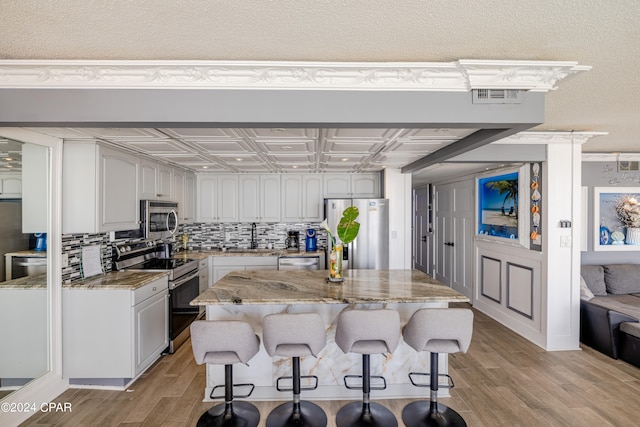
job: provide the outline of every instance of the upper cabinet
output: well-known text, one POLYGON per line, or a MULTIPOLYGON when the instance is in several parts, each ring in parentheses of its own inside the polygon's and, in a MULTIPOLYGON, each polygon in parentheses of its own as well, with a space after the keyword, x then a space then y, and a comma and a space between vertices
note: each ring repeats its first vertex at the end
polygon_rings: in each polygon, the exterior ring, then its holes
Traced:
POLYGON ((93 142, 77 142, 71 141, 64 144, 62 176, 63 180, 63 214, 62 223, 63 233, 92 233, 135 229, 139 227, 139 183, 138 179, 139 159, 128 153, 93 142))
POLYGON ((323 217, 323 179, 322 175, 311 174, 307 175, 301 174, 297 175, 283 175, 281 189, 282 205, 282 222, 313 222, 322 221, 323 217))
POLYGON ((239 175, 239 222, 280 222, 281 218, 280 211, 280 175, 274 174, 268 175, 239 175))
POLYGON ((185 174, 184 197, 184 204, 181 209, 184 222, 194 222, 196 218, 195 217, 196 208, 195 204, 196 200, 196 178, 195 173, 188 171, 185 174))
POLYGON ((0 199, 22 198, 22 179, 21 174, 17 173, 9 173, 7 174, 0 174, 0 199))
POLYGON ((380 175, 376 173, 371 174, 327 174, 323 176, 324 184, 323 188, 324 198, 376 198, 380 197, 380 175))
POLYGON ((195 173, 180 169, 173 169, 173 200, 178 202, 178 215, 181 222, 192 222, 196 219, 194 215, 195 209, 195 173))
POLYGON ((174 200, 174 194, 173 169, 169 166, 158 163, 151 160, 140 159, 140 187, 139 191, 141 199, 160 200, 174 200))
POLYGON ((23 233, 37 233, 46 232, 48 228, 48 216, 49 208, 48 204, 49 170, 49 148, 33 144, 23 144, 22 156, 22 230, 23 233))
POLYGON ((380 175, 376 173, 366 174, 240 174, 231 175, 197 174, 197 222, 281 222, 285 223, 298 222, 321 222, 324 217, 324 198, 380 198, 380 175))
POLYGON ((231 222, 238 221, 239 196, 238 191, 239 182, 238 175, 222 175, 200 174, 197 177, 197 209, 196 222, 231 222))

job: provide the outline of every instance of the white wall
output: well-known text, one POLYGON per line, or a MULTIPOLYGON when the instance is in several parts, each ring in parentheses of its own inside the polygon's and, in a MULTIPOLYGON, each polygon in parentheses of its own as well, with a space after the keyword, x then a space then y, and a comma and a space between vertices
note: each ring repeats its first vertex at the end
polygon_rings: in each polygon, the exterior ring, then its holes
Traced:
POLYGON ((412 269, 412 259, 411 246, 412 232, 411 228, 412 220, 412 201, 411 174, 402 174, 399 169, 386 168, 384 172, 384 197, 389 199, 389 269, 412 269))

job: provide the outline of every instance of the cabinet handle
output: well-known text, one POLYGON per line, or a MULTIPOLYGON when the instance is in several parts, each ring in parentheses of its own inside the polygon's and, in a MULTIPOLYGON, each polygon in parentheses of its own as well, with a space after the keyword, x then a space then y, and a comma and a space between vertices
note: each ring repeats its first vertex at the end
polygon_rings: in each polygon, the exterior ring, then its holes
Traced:
POLYGON ((154 287, 153 286, 152 291, 156 291, 156 287, 154 287))

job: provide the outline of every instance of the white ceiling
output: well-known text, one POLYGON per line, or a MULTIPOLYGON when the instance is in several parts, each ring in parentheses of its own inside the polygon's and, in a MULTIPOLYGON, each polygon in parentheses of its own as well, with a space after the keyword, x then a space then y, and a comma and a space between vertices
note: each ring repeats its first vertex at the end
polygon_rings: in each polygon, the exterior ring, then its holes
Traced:
MULTIPOLYGON (((590 139, 583 147, 584 152, 640 152, 640 28, 640 8, 635 0, 604 2, 600 0, 527 1, 521 0, 472 2, 444 0, 391 2, 384 0, 357 1, 323 0, 287 0, 264 2, 229 0, 177 0, 160 4, 151 0, 77 1, 1 0, 0 59, 77 59, 331 61, 425 62, 453 61, 461 58, 574 61, 594 68, 562 83, 557 90, 545 94, 545 122, 533 130, 606 131, 608 135, 590 139)), ((436 135, 410 129, 384 130, 347 130, 289 129, 283 132, 254 129, 191 129, 188 135, 185 129, 141 129, 133 137, 135 147, 172 161, 177 159, 195 168, 210 159, 213 169, 230 170, 250 167, 286 170, 299 162, 305 169, 311 164, 320 169, 326 164, 357 162, 363 171, 380 164, 394 165, 409 161, 417 151, 451 141, 446 131, 436 135)), ((77 136, 105 137, 103 130, 83 130, 77 136)), ((125 142, 116 134, 114 142, 125 142)))

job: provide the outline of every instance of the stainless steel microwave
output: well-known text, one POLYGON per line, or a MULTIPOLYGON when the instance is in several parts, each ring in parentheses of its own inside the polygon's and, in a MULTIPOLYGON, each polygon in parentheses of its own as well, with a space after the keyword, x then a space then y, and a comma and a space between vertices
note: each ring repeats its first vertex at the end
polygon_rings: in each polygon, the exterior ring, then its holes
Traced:
POLYGON ((169 237, 176 233, 178 226, 178 203, 174 202, 168 202, 149 200, 142 200, 140 209, 141 215, 141 225, 143 234, 145 239, 161 239, 169 237))

